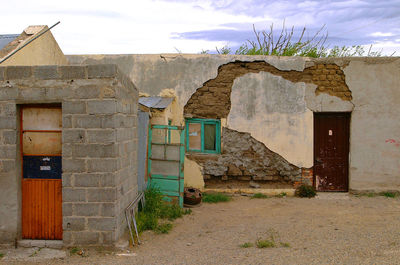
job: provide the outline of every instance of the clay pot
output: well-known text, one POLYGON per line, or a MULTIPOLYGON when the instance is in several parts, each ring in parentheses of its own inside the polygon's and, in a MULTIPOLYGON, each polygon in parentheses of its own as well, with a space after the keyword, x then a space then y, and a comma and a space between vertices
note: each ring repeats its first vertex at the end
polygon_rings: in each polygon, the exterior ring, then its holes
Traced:
POLYGON ((202 199, 202 194, 200 190, 195 188, 186 187, 184 190, 184 204, 191 205, 196 205, 200 203, 202 199))

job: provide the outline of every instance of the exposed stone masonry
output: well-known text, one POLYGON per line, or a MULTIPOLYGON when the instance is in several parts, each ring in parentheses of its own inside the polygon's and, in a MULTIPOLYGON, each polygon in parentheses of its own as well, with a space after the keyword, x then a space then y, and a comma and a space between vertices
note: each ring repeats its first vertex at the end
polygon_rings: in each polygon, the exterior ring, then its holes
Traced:
POLYGON ((282 77, 293 82, 303 82, 317 84, 316 94, 323 93, 327 93, 333 96, 337 96, 343 100, 352 100, 351 92, 345 82, 345 77, 343 72, 337 64, 328 64, 318 63, 313 66, 305 68, 303 72, 295 71, 282 71, 269 64, 264 61, 248 62, 241 62, 237 61, 223 65, 218 68, 218 74, 216 78, 209 80, 191 96, 184 108, 184 113, 186 117, 209 118, 227 118, 231 107, 230 96, 233 83, 236 78, 248 73, 257 73, 263 71, 282 77))
POLYGON ((249 133, 238 132, 227 128, 223 128, 222 136, 223 152, 219 155, 191 154, 187 153, 187 157, 195 161, 203 167, 203 174, 205 179, 213 177, 221 178, 223 180, 228 180, 232 178, 239 180, 274 181, 285 181, 293 184, 297 182, 301 182, 301 178, 302 173, 301 169, 291 164, 282 157, 270 150, 262 143, 253 138, 249 133))

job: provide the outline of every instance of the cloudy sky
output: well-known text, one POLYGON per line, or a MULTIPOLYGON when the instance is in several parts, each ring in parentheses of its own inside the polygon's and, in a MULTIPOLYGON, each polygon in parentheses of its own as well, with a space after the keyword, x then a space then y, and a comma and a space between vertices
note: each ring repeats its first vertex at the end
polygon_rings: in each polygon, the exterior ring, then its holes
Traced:
POLYGON ((395 55, 400 56, 400 0, 337 0, 327 1, 230 0, 109 0, 105 1, 73 0, 43 0, 39 1, 19 0, 1 0, 3 9, 0 18, 0 34, 20 33, 26 26, 46 24, 50 26, 61 20, 61 23, 52 30, 62 50, 67 54, 112 54, 135 53, 198 53, 204 50, 215 51, 215 47, 229 46, 234 48, 254 37, 252 29, 253 23, 258 30, 268 29, 272 22, 278 31, 284 20, 288 27, 293 26, 300 31, 305 25, 311 36, 324 24, 329 36, 327 42, 331 45, 373 45, 375 50, 383 49, 384 54, 390 55, 393 51, 397 51, 395 55))

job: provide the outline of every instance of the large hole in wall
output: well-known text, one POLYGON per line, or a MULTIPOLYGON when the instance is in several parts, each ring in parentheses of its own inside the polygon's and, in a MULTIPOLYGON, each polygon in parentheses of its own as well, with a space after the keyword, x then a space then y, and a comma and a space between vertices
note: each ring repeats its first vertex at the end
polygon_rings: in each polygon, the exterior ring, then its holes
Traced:
MULTIPOLYGON (((202 166, 204 178, 207 186, 226 188, 230 186, 248 186, 248 181, 257 181, 262 187, 275 188, 281 188, 304 182, 311 183, 309 169, 299 168, 291 164, 278 154, 273 152, 262 143, 253 138, 247 133, 242 133, 224 127, 222 136, 223 150, 222 154, 217 155, 201 154, 188 154, 187 157, 195 161, 202 166)), ((292 82, 301 82, 316 84, 315 94, 325 93, 349 102, 352 98, 352 94, 345 81, 345 76, 340 66, 332 63, 316 63, 312 66, 306 68, 302 71, 282 71, 264 61, 246 62, 235 61, 219 67, 217 77, 206 82, 191 96, 184 108, 184 117, 218 119, 228 117, 231 107, 231 90, 235 79, 248 73, 268 72, 281 77, 292 82)))

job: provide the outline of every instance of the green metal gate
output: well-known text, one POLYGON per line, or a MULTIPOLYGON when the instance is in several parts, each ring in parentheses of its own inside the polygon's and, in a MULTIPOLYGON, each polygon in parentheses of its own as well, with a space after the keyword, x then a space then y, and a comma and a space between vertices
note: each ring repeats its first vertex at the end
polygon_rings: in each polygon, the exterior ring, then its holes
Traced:
POLYGON ((157 187, 165 196, 164 200, 178 203, 182 208, 183 204, 184 178, 184 167, 185 147, 184 149, 185 132, 184 127, 167 125, 151 125, 149 129, 148 154, 148 175, 149 177, 148 186, 153 187, 157 187))

